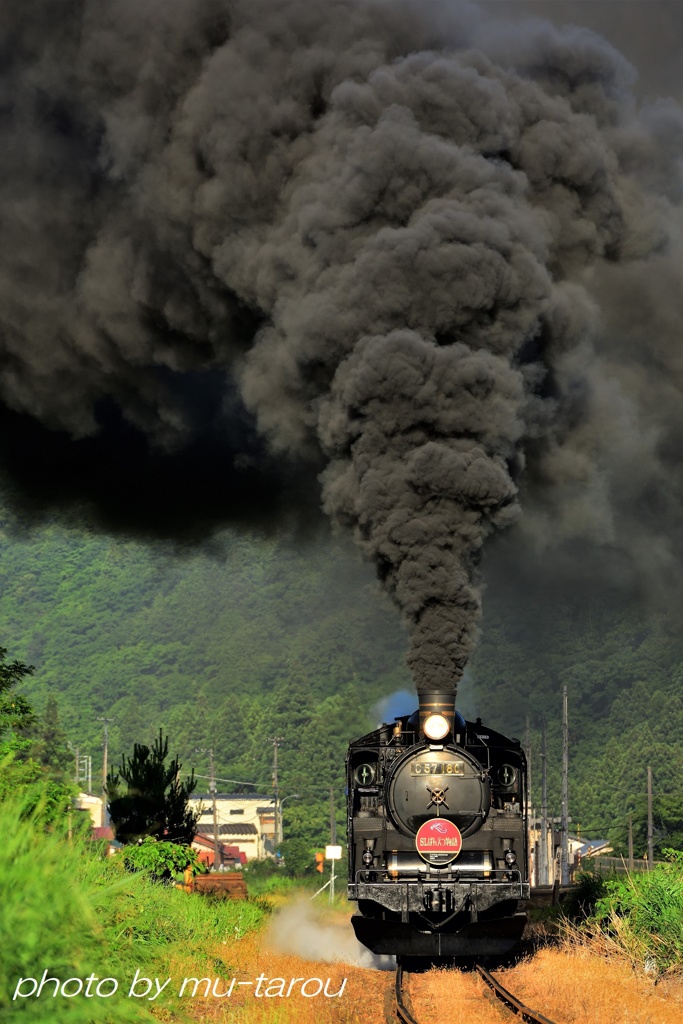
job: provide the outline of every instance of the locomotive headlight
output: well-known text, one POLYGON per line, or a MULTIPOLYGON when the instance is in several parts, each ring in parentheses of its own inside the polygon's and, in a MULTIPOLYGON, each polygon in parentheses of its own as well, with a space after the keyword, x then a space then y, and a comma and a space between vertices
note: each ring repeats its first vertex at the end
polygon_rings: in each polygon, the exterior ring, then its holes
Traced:
POLYGON ((425 719, 423 728, 425 735, 430 739, 436 741, 444 739, 450 731, 450 726, 446 717, 440 714, 431 714, 425 719))
POLYGON ((511 867, 515 864, 517 859, 515 851, 511 849, 506 849, 504 855, 504 859, 507 866, 511 867))

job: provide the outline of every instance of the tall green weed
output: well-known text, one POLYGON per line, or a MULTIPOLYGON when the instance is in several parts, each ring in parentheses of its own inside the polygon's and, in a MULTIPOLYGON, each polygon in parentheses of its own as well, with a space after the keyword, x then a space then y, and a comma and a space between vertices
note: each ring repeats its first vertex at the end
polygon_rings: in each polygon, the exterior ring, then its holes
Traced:
MULTIPOLYGON (((0 876, 2 887, 0 906, 0 1021, 19 1019, 40 1024, 67 1022, 71 1024, 112 1024, 153 1020, 148 1000, 128 998, 128 991, 137 969, 147 978, 173 979, 155 1003, 183 1015, 171 994, 178 991, 178 973, 230 971, 231 945, 263 920, 263 911, 253 902, 211 900, 154 882, 142 874, 125 871, 122 856, 101 860, 86 839, 69 842, 59 830, 47 831, 41 815, 41 802, 33 798, 0 802, 0 876), (110 997, 52 995, 55 985, 46 985, 40 997, 12 998, 20 978, 40 980, 44 971, 62 981, 72 978, 115 978, 119 983, 118 991, 110 997), (216 948, 226 950, 218 958, 216 948)), ((33 985, 27 981, 20 991, 29 993, 33 985)))
POLYGON ((673 856, 673 863, 657 865, 651 871, 605 880, 605 894, 597 900, 594 914, 589 923, 605 932, 630 959, 656 975, 683 970, 683 864, 680 857, 673 856))

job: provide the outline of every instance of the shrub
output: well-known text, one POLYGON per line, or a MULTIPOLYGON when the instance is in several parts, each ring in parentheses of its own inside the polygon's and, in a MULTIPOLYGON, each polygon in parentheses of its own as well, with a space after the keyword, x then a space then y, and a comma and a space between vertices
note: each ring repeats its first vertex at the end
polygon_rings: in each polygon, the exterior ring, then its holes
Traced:
POLYGON ((126 867, 133 871, 147 871, 153 880, 172 880, 178 873, 182 873, 188 867, 192 868, 193 874, 202 873, 204 869, 195 850, 190 846, 164 841, 157 841, 153 836, 148 836, 140 843, 126 847, 123 856, 126 867))
POLYGON ((565 917, 575 922, 583 921, 594 916, 598 902, 607 895, 607 880, 601 873, 588 870, 576 874, 575 884, 562 901, 562 912, 565 917))
POLYGON ((683 865, 675 862, 659 865, 649 872, 606 880, 605 895, 598 899, 592 922, 608 934, 634 963, 638 963, 650 972, 659 974, 683 969, 683 865))

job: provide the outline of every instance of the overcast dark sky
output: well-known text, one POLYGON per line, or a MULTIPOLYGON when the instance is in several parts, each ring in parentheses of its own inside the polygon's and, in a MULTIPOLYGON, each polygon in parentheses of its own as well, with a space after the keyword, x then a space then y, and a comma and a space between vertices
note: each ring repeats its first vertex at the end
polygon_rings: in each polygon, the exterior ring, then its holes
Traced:
POLYGON ((484 0, 478 5, 482 11, 515 19, 531 15, 546 18, 560 26, 568 24, 582 25, 602 34, 637 67, 639 74, 639 92, 643 97, 670 96, 683 100, 683 2, 679 0, 484 0))

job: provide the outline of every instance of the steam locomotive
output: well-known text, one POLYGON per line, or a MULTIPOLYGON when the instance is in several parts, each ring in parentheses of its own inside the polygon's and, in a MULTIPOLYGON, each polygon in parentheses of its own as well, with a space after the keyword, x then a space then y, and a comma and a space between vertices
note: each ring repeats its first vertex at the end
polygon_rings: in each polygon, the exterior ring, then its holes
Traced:
POLYGON ((508 738, 481 723, 466 722, 456 710, 454 694, 421 693, 419 709, 352 742, 347 755, 349 884, 348 896, 359 905, 351 920, 358 940, 375 953, 396 955, 400 958, 501 955, 518 943, 527 917, 521 907, 529 897, 526 806, 527 764, 519 740, 508 738))

